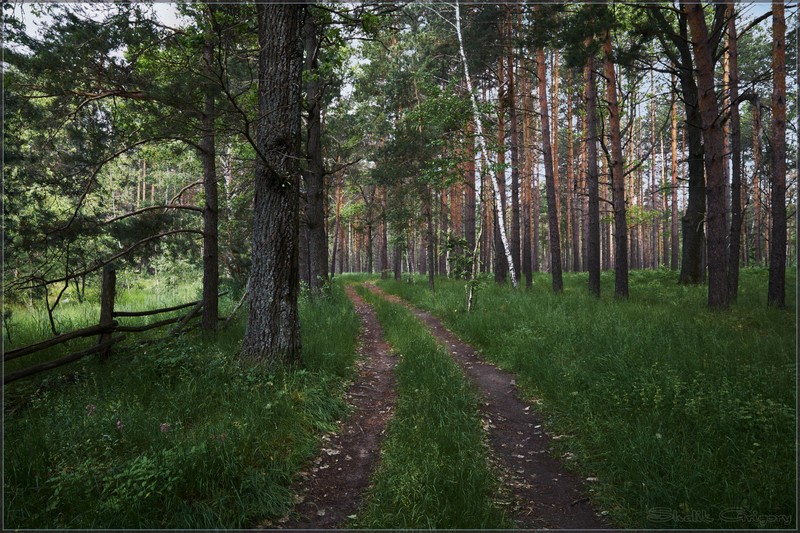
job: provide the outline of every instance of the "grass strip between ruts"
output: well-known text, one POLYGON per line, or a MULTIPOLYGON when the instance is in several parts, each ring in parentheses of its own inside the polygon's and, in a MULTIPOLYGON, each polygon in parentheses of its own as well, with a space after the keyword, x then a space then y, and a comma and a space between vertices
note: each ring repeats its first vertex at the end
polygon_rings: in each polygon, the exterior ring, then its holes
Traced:
POLYGON ((400 358, 396 370, 397 374, 398 400, 395 414, 388 427, 381 458, 364 506, 350 526, 376 529, 439 528, 512 528, 511 521, 496 498, 499 486, 488 459, 488 449, 478 413, 479 401, 476 391, 444 348, 437 343, 422 323, 402 307, 379 298, 362 286, 355 289, 375 308, 386 338, 400 358))
MULTIPOLYGON (((482 351, 494 364, 517 375, 517 385, 548 417, 548 427, 566 464, 594 480, 592 488, 614 524, 627 528, 789 528, 796 523, 795 487, 797 468, 795 460, 796 386, 794 309, 778 310, 766 307, 766 269, 743 269, 738 302, 727 312, 708 312, 705 287, 676 286, 677 273, 666 271, 631 271, 631 297, 627 302, 613 299, 614 272, 603 272, 603 298, 588 295, 586 274, 564 273, 565 293, 552 294, 549 275, 536 274, 533 290, 515 290, 482 280, 474 313, 465 312, 464 282, 438 278, 435 292, 428 291, 423 277, 412 278, 413 283, 379 281, 381 288, 439 316, 448 328, 482 351)), ((794 273, 789 273, 788 285, 794 286, 794 273)), ((795 306, 792 293, 786 303, 795 306)))

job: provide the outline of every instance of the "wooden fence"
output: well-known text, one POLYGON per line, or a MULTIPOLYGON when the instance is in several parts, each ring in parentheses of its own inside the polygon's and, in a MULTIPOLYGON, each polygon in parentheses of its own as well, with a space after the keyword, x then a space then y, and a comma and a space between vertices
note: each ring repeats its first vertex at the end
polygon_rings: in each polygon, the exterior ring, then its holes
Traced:
POLYGON ((4 352, 3 363, 38 352, 76 338, 98 336, 97 344, 89 348, 49 361, 10 373, 4 373, 4 384, 76 361, 88 355, 99 353, 101 358, 105 359, 110 355, 112 345, 126 338, 125 333, 137 333, 177 323, 173 333, 179 333, 193 317, 198 315, 202 307, 202 300, 159 309, 144 311, 114 311, 114 304, 116 289, 116 272, 114 266, 108 265, 103 269, 100 320, 98 324, 55 336, 37 343, 4 352), (116 318, 149 316, 184 309, 190 307, 190 311, 184 315, 163 320, 142 326, 130 326, 120 325, 116 318), (113 335, 118 332, 123 334, 113 335))

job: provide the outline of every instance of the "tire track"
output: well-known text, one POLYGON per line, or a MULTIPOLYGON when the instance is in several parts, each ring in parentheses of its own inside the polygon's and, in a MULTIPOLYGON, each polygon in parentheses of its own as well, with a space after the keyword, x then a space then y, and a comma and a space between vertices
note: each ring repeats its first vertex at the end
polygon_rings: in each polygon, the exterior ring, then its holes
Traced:
POLYGON ((367 287, 374 293, 392 302, 403 305, 418 317, 447 349, 481 391, 484 397, 483 416, 491 447, 505 471, 504 481, 514 496, 516 506, 514 514, 519 527, 527 529, 557 528, 578 529, 600 529, 613 527, 592 508, 583 479, 573 472, 567 471, 561 462, 551 457, 549 452, 552 439, 543 428, 543 419, 532 407, 519 399, 514 375, 504 371, 483 360, 476 350, 459 339, 430 314, 413 306, 399 297, 386 293, 370 282, 367 287))
POLYGON ((382 329, 373 308, 349 286, 344 289, 353 303, 362 325, 358 346, 357 377, 347 390, 348 403, 352 409, 351 415, 342 423, 341 430, 335 434, 323 436, 322 452, 308 469, 302 472, 295 507, 289 518, 280 519, 278 524, 267 524, 263 526, 293 529, 333 529, 339 527, 351 516, 357 512, 377 462, 387 422, 392 416, 396 399, 394 370, 396 359, 384 339, 382 329))

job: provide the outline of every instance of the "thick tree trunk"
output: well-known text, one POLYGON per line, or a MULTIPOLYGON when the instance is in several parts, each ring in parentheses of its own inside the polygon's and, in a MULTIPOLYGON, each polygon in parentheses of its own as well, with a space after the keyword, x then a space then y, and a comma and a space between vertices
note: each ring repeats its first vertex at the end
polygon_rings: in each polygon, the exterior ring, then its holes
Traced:
POLYGON ((773 16, 773 48, 772 65, 773 79, 771 136, 772 152, 772 222, 769 255, 768 305, 780 308, 785 307, 785 284, 787 229, 785 197, 786 193, 786 110, 785 39, 786 27, 784 15, 785 8, 783 1, 772 0, 773 16))
POLYGON ((731 172, 731 222, 729 238, 728 263, 728 285, 730 301, 735 302, 738 295, 742 220, 743 222, 741 197, 742 193, 742 183, 741 179, 742 169, 740 122, 738 84, 738 49, 736 23, 735 2, 728 1, 728 46, 730 75, 729 80, 729 100, 731 104, 730 116, 731 154, 732 165, 731 172))
POLYGON ((629 294, 628 283, 628 252, 625 195, 625 185, 620 126, 620 114, 617 96, 617 87, 616 74, 612 58, 612 45, 610 33, 606 32, 603 47, 605 56, 604 69, 607 86, 607 95, 611 141, 611 168, 612 198, 614 214, 615 296, 619 298, 627 298, 629 294))
POLYGON ((322 91, 319 79, 318 56, 319 49, 317 21, 312 9, 305 16, 304 30, 305 60, 305 69, 307 73, 306 90, 306 100, 308 116, 306 153, 307 161, 307 169, 303 174, 306 192, 306 204, 305 217, 307 232, 309 282, 312 294, 318 294, 327 283, 328 243, 325 225, 325 217, 324 170, 321 139, 321 105, 322 91))
POLYGON ((703 251, 705 244, 704 225, 706 208, 704 158, 701 122, 698 105, 698 89, 692 74, 694 68, 688 36, 687 19, 685 13, 679 14, 680 36, 672 39, 679 52, 680 58, 676 67, 681 87, 685 111, 685 141, 688 146, 688 198, 685 212, 682 218, 682 256, 679 277, 679 282, 683 284, 701 284, 705 278, 705 271, 703 267, 703 251))
MULTIPOLYGON (((544 49, 540 47, 537 51, 537 69, 539 80, 539 96, 542 130, 542 144, 548 208, 548 217, 550 252, 550 266, 552 277, 552 288, 554 292, 561 292, 563 287, 558 212, 557 192, 554 174, 554 167, 550 133, 546 75, 546 69, 544 49)), ((540 8, 537 3, 536 8, 540 8)))
POLYGON ((727 284, 725 198, 724 149, 722 126, 719 119, 719 109, 715 93, 713 53, 702 4, 689 4, 684 0, 682 4, 682 11, 686 13, 692 37, 696 67, 697 85, 704 144, 704 158, 707 182, 708 228, 707 259, 709 280, 708 297, 708 306, 713 309, 726 309, 729 305, 729 297, 727 284))
POLYGON ((256 164, 250 306, 247 328, 240 353, 245 358, 262 360, 271 365, 299 363, 302 359, 297 301, 299 291, 298 264, 299 187, 300 129, 300 108, 303 61, 301 32, 304 6, 293 4, 257 4, 259 51, 259 74, 257 141, 259 152, 256 164))
MULTIPOLYGON (((219 259, 218 254, 218 194, 216 164, 215 131, 214 127, 215 115, 215 104, 213 94, 207 93, 204 97, 204 111, 202 119, 203 136, 200 143, 200 156, 203 167, 203 181, 205 200, 203 215, 203 308, 201 320, 201 328, 206 331, 216 331, 218 318, 219 259)), ((214 63, 212 43, 207 41, 204 47, 204 56, 205 68, 211 70, 214 63)))
POLYGON ((584 68, 584 78, 585 82, 584 95, 586 115, 587 144, 586 149, 586 178, 588 193, 588 214, 586 242, 587 242, 586 265, 589 275, 589 292, 596 296, 600 296, 600 228, 599 205, 599 189, 597 151, 597 95, 595 81, 594 58, 589 57, 584 68))

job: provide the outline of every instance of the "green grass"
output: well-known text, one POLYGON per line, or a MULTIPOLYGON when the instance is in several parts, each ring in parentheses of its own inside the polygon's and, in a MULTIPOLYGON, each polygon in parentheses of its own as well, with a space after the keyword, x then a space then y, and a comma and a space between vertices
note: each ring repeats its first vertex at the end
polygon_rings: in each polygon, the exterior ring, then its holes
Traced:
MULTIPOLYGON (((47 376, 35 376, 5 387, 6 399, 20 387, 32 392, 29 401, 4 419, 4 525, 8 528, 244 528, 285 515, 293 505, 291 485, 302 465, 317 453, 321 432, 334 430, 336 421, 348 411, 343 396, 347 381, 352 376, 358 320, 339 284, 334 285, 329 299, 301 303, 301 328, 305 368, 271 374, 259 366, 241 366, 236 356, 244 330, 244 315, 227 331, 213 337, 192 333, 163 343, 127 350, 123 344, 105 365, 92 357, 47 376), (68 382, 56 376, 68 371, 75 380, 68 382)), ((122 302, 141 300, 144 307, 156 306, 146 294, 122 295, 122 302)), ((20 338, 27 333, 19 321, 20 338)))
POLYGON ((533 291, 516 291, 488 282, 481 284, 476 311, 465 313, 464 282, 439 279, 435 293, 428 292, 421 277, 414 284, 380 281, 381 287, 439 315, 448 326, 503 368, 516 373, 523 393, 548 415, 550 431, 559 437, 557 453, 572 452, 577 460, 568 462, 585 475, 596 477, 595 498, 619 527, 724 528, 794 527, 796 468, 795 458, 796 388, 794 271, 789 273, 788 311, 766 308, 766 270, 743 270, 738 304, 725 313, 706 310, 706 288, 677 286, 674 273, 663 271, 631 272, 631 300, 613 300, 613 272, 603 273, 601 300, 587 295, 587 274, 565 274, 565 294, 553 296, 548 275, 537 275, 533 291))
MULTIPOLYGON (((199 278, 192 282, 168 285, 162 280, 150 278, 137 278, 133 272, 118 271, 117 290, 115 301, 115 311, 140 311, 157 309, 195 301, 201 298, 202 286, 199 278)), ((53 336, 48 317, 41 301, 32 308, 19 305, 6 307, 12 313, 9 327, 11 340, 3 330, 4 347, 6 351, 35 343, 53 336)), ((98 324, 100 315, 99 290, 93 286, 87 287, 83 302, 79 301, 71 285, 54 312, 54 320, 57 331, 63 333, 98 324)), ((10 361, 4 365, 4 371, 8 373, 79 351, 97 343, 97 337, 87 337, 72 340, 22 358, 10 361)), ((190 310, 186 308, 178 311, 143 317, 122 317, 117 319, 121 325, 139 326, 186 314, 190 310)), ((152 338, 166 335, 174 325, 170 325, 144 334, 136 333, 135 339, 152 338)), ((220 315, 227 314, 235 303, 227 296, 221 298, 219 303, 220 315)), ((27 394, 31 392, 23 384, 14 387, 15 393, 27 394)), ((60 367, 39 376, 58 376, 64 372, 60 367)))
POLYGON ((403 308, 367 293, 365 288, 359 287, 358 292, 374 305, 388 341, 396 351, 400 359, 396 368, 398 399, 394 417, 390 422, 382 449, 382 457, 364 506, 352 525, 371 529, 390 528, 497 528, 510 527, 512 523, 494 500, 498 487, 487 457, 487 447, 478 414, 478 397, 458 366, 418 320, 403 308))

